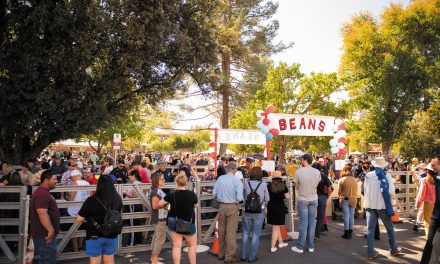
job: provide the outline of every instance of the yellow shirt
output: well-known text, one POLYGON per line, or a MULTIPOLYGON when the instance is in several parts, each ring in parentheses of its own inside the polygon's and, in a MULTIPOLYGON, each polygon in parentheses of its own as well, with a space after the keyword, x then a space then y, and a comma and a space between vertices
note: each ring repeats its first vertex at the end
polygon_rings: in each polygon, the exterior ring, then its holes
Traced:
POLYGON ((293 182, 295 173, 296 172, 299 166, 296 164, 291 164, 286 167, 288 168, 286 168, 289 173, 291 179, 293 182))

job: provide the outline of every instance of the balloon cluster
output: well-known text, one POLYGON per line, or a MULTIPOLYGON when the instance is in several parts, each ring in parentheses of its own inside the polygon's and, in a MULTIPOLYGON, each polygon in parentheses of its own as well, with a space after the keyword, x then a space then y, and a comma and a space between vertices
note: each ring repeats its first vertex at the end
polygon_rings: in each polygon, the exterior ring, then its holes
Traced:
POLYGON ((261 110, 257 110, 255 115, 261 119, 256 123, 256 125, 261 131, 265 136, 267 140, 272 140, 274 136, 278 136, 279 134, 279 130, 275 128, 269 129, 270 120, 268 117, 269 114, 274 112, 275 108, 272 104, 266 108, 266 111, 261 110))
POLYGON ((330 140, 331 152, 333 154, 337 154, 340 156, 342 156, 346 154, 345 144, 346 142, 345 136, 347 135, 346 130, 345 132, 346 127, 342 119, 343 118, 338 117, 336 118, 335 119, 334 124, 332 128, 335 134, 334 135, 333 139, 330 140))

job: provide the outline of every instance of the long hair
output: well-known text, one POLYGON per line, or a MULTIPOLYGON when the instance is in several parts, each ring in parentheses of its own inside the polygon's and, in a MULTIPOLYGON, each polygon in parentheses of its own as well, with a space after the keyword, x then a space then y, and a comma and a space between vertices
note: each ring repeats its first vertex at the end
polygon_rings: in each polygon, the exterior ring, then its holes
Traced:
POLYGON ((432 184, 434 184, 435 183, 434 178, 432 174, 433 174, 433 171, 429 170, 427 170, 426 173, 426 182, 432 184))
POLYGON ((286 185, 284 183, 281 178, 272 178, 272 181, 270 186, 271 192, 275 193, 280 192, 281 192, 285 189, 286 185))
POLYGON ((314 162, 312 165, 312 167, 320 171, 321 173, 322 169, 322 165, 318 162, 314 162))
POLYGON ((250 180, 261 181, 262 179, 262 168, 258 166, 256 166, 252 168, 250 172, 250 180))
POLYGON ((109 175, 101 175, 99 178, 97 185, 95 194, 94 195, 98 197, 107 207, 113 209, 117 209, 121 208, 122 204, 122 200, 120 196, 117 192, 113 183, 109 175))
POLYGON ((158 188, 160 178, 165 176, 162 173, 158 172, 157 172, 153 174, 152 177, 151 183, 152 183, 151 189, 154 189, 158 188))

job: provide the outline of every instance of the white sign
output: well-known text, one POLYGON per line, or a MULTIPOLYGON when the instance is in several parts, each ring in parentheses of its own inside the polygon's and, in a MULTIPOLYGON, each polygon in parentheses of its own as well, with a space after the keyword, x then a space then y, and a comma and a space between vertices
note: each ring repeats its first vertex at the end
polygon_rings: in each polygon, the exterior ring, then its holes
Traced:
POLYGON ((114 134, 113 143, 113 149, 118 150, 120 149, 121 138, 121 134, 114 134))
POLYGON ((272 172, 275 171, 275 161, 273 160, 262 160, 262 170, 264 170, 268 172, 272 172))
MULTIPOLYGON (((265 136, 261 131, 257 130, 246 130, 224 129, 218 129, 218 134, 217 143, 236 144, 262 145, 266 145, 266 140, 265 136)), ((214 138, 214 131, 212 131, 212 138, 214 138)))
POLYGON ((333 128, 335 117, 325 116, 296 115, 288 114, 283 114, 273 113, 268 115, 268 119, 270 120, 269 127, 270 129, 274 128, 279 130, 279 135, 298 136, 334 136, 333 128))
POLYGON ((346 164, 345 160, 335 160, 335 170, 339 171, 343 170, 343 169, 346 164))

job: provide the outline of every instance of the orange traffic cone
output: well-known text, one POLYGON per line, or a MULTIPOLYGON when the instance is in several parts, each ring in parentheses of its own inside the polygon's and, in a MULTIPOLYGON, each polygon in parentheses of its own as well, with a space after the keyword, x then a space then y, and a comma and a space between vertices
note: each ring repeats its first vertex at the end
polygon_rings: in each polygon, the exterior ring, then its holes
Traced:
POLYGON ((286 241, 288 237, 288 235, 287 230, 285 225, 284 225, 280 227, 281 236, 283 241, 286 241))
POLYGON ((400 220, 398 212, 397 203, 395 198, 393 198, 392 205, 393 203, 393 208, 395 213, 393 217, 391 219, 393 223, 402 223, 402 220, 400 220))
POLYGON ((214 221, 215 221, 215 225, 214 236, 213 244, 211 250, 208 252, 209 254, 217 256, 219 252, 218 232, 218 215, 217 215, 214 221))

